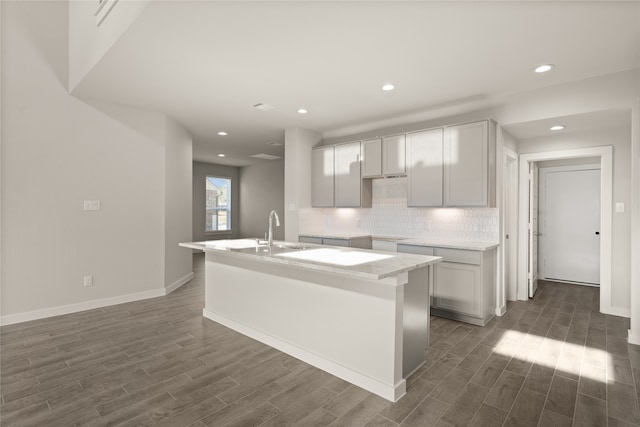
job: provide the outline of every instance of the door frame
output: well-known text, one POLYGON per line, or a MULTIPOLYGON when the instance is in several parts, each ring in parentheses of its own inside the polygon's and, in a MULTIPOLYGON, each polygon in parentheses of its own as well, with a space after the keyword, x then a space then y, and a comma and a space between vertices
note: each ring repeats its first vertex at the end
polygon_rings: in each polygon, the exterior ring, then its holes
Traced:
POLYGON ((526 236, 528 231, 529 191, 529 163, 539 161, 586 157, 600 157, 601 175, 600 181, 601 185, 600 224, 601 237, 600 244, 600 312, 620 316, 628 316, 629 312, 611 307, 612 255, 612 218, 613 188, 613 146, 594 147, 524 154, 520 154, 519 180, 518 261, 518 272, 517 295, 519 300, 528 300, 527 273, 527 266, 529 254, 526 236))
POLYGON ((501 243, 503 260, 502 264, 505 268, 503 277, 505 294, 505 300, 510 300, 512 301, 517 299, 517 278, 518 232, 518 153, 505 147, 504 149, 503 200, 503 208, 505 219, 502 224, 501 243), (507 234, 509 237, 507 241, 507 234))
MULTIPOLYGON (((539 195, 545 194, 547 190, 542 187, 543 180, 543 176, 546 183, 547 174, 557 172, 573 172, 578 171, 597 170, 601 175, 601 167, 600 163, 594 164, 589 162, 588 164, 545 167, 539 168, 540 173, 539 184, 540 186, 539 195)), ((538 273, 543 272, 546 279, 546 269, 538 262, 538 273)), ((580 284, 586 286, 600 286, 594 284, 568 281, 565 283, 571 283, 580 284)), ((541 253, 538 249, 538 257, 540 257, 541 253)), ((542 199, 539 196, 539 201, 542 199)), ((539 279, 542 276, 538 275, 539 279)), ((542 280, 546 280, 543 277, 542 280)), ((538 228, 539 232, 540 228, 538 228)), ((556 280, 559 281, 563 280, 556 280)))

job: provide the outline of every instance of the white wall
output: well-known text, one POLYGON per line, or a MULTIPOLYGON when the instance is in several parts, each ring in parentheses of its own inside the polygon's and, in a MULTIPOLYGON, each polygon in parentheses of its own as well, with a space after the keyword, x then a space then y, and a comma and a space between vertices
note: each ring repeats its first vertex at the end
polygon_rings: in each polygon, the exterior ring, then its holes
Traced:
POLYGON ((192 272, 192 257, 191 252, 177 245, 181 242, 191 241, 192 227, 192 136, 185 128, 172 119, 167 118, 165 122, 165 140, 166 144, 165 155, 165 197, 164 201, 165 209, 165 286, 169 288, 191 276, 192 272))
POLYGON ((98 28, 95 15, 98 1, 91 1, 71 0, 68 7, 69 37, 69 67, 68 86, 72 91, 76 86, 141 14, 146 7, 150 4, 152 0, 117 1, 109 14, 98 28))
POLYGON ((206 240, 238 238, 240 234, 239 231, 239 209, 240 211, 239 196, 239 167, 221 165, 199 162, 193 162, 193 179, 192 194, 193 200, 192 204, 193 208, 192 219, 192 241, 202 241, 206 240), (206 202, 206 179, 207 175, 231 178, 232 182, 231 206, 232 212, 231 219, 232 229, 232 233, 220 234, 205 234, 206 202))
POLYGON ((279 159, 240 168, 239 178, 240 184, 240 237, 254 238, 263 237, 268 228, 268 216, 271 210, 276 210, 280 220, 280 227, 273 227, 274 239, 284 240, 285 221, 284 208, 284 159, 279 159))
MULTIPOLYGON (((191 266, 175 260, 165 261, 165 228, 172 228, 177 218, 165 218, 165 200, 174 200, 177 193, 186 191, 178 181, 172 189, 166 190, 167 146, 172 146, 171 153, 181 152, 184 156, 190 148, 186 138, 167 137, 167 122, 163 115, 105 103, 84 102, 69 95, 66 89, 68 41, 67 36, 68 7, 66 2, 2 2, 2 152, 2 259, 2 324, 11 323, 165 294, 165 264, 171 272, 188 271, 191 266), (83 200, 101 200, 101 211, 83 211, 83 200), (86 275, 94 275, 94 287, 84 287, 82 278, 86 275)), ((171 162, 171 175, 184 175, 184 162, 171 162)))
POLYGON ((518 152, 522 154, 611 145, 613 146, 613 202, 624 202, 626 207, 625 213, 613 213, 612 234, 612 272, 611 305, 629 310, 630 290, 630 276, 631 260, 630 256, 631 240, 631 162, 630 158, 631 138, 631 127, 618 128, 584 133, 567 133, 532 139, 520 140, 518 144, 518 152))
POLYGON ((285 194, 284 198, 285 220, 285 240, 296 242, 299 234, 299 225, 298 210, 311 207, 311 149, 322 141, 322 136, 319 132, 298 128, 290 128, 285 130, 285 194))
POLYGON ((640 93, 640 82, 638 78, 638 69, 626 71, 558 85, 551 86, 531 91, 514 94, 503 100, 500 105, 495 111, 495 118, 503 126, 513 124, 573 115, 583 113, 601 111, 613 109, 628 109, 634 105, 637 97, 640 93))

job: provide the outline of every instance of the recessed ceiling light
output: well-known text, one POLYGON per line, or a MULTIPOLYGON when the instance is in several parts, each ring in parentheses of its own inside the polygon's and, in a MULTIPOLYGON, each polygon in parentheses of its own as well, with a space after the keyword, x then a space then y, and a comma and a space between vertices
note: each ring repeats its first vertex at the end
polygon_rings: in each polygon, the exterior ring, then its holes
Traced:
POLYGON ((537 67, 536 67, 534 71, 537 73, 543 73, 549 71, 556 66, 552 64, 544 64, 537 67))
POLYGON ((225 157, 225 154, 219 153, 221 154, 216 155, 219 157, 225 157))
POLYGON ((227 136, 228 134, 228 133, 224 131, 221 131, 217 133, 220 136, 227 136))
POLYGON ((382 90, 386 91, 390 91, 394 89, 396 87, 392 84, 386 84, 382 86, 382 90))
POLYGON ((308 110, 304 109, 305 108, 301 108, 296 111, 301 114, 305 114, 308 113, 308 110))
POLYGON ((550 127, 550 130, 553 131, 557 131, 565 129, 565 126, 561 125, 557 125, 550 127))

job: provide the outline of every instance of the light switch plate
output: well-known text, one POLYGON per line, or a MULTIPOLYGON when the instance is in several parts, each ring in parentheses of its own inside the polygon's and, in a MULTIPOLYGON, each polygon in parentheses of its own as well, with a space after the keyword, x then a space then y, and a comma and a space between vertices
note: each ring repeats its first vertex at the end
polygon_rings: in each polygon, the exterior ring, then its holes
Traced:
POLYGON ((100 209, 100 201, 98 200, 84 200, 84 210, 87 211, 99 211, 100 209))
POLYGON ((625 204, 623 203, 616 203, 616 213, 624 213, 625 211, 625 204))

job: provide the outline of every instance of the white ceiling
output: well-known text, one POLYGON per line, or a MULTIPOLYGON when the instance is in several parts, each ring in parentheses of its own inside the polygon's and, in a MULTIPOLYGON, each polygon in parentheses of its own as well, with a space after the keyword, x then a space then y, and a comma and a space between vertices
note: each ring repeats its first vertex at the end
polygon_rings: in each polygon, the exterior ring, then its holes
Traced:
POLYGON ((453 105, 490 105, 496 98, 513 93, 636 68, 640 62, 639 2, 503 2, 380 2, 282 2, 154 1, 73 92, 78 95, 98 98, 164 112, 186 126, 194 136, 194 159, 239 166, 263 161, 248 156, 260 153, 282 155, 283 147, 271 147, 267 142, 283 142, 285 127, 306 127, 334 137, 349 133, 353 126, 371 123, 371 127, 390 117, 400 118, 453 105), (531 69, 542 63, 555 63, 557 68, 546 74, 534 74, 531 69), (277 107, 269 112, 258 111, 250 106, 260 101, 277 107), (380 87, 387 82, 395 83, 396 91, 384 92, 380 87), (304 116, 295 111, 302 106, 310 111, 304 116), (215 135, 221 129, 230 133, 225 137, 215 135), (217 158, 217 153, 226 153, 226 159, 217 158))

